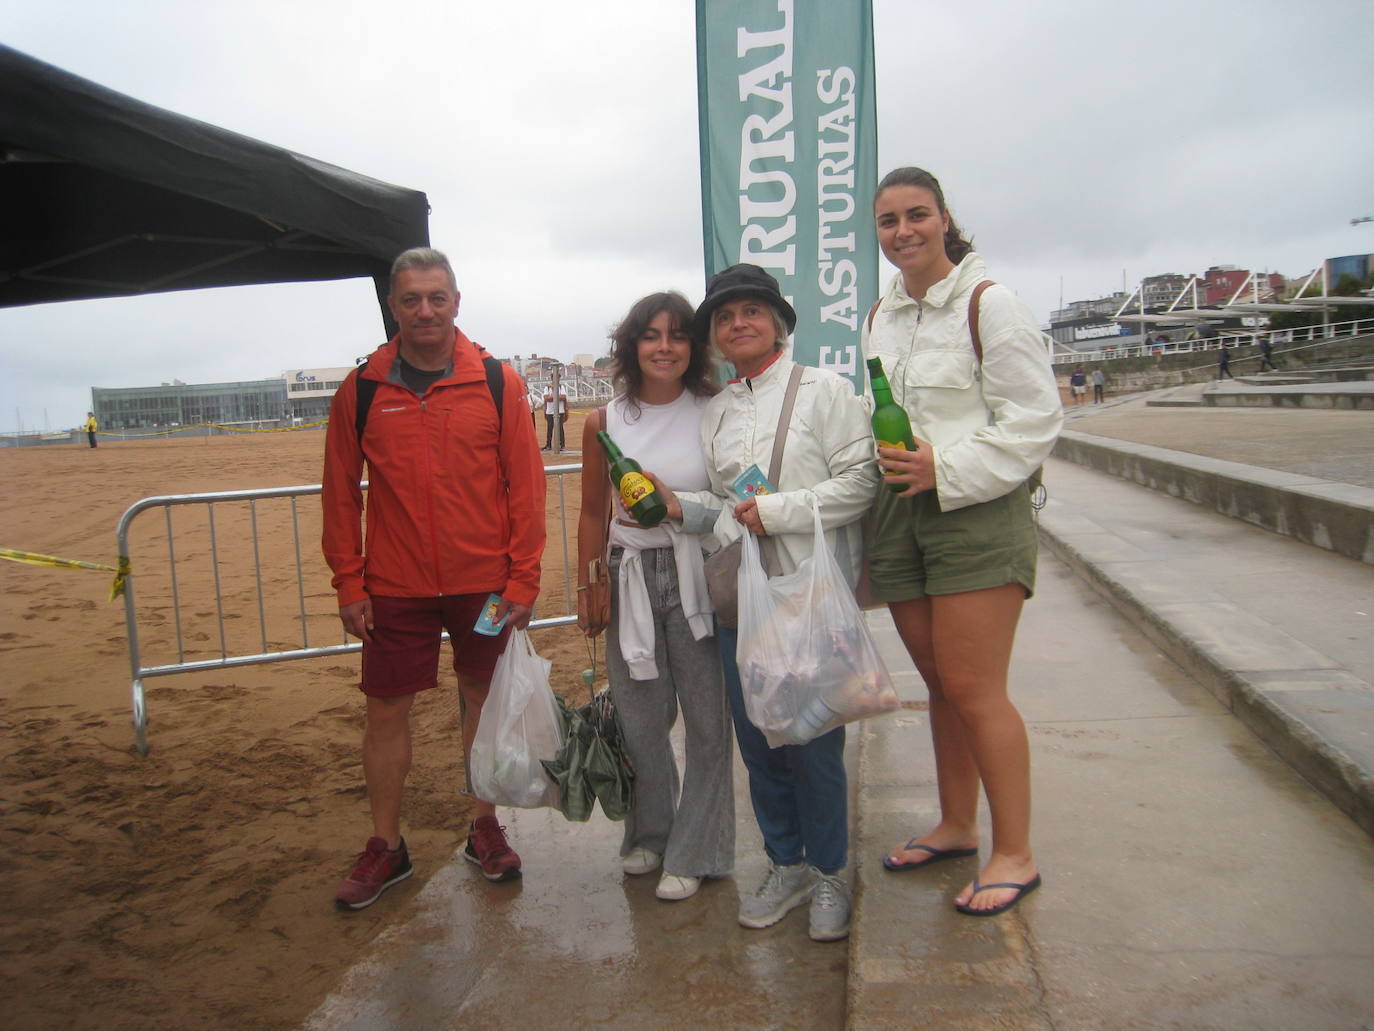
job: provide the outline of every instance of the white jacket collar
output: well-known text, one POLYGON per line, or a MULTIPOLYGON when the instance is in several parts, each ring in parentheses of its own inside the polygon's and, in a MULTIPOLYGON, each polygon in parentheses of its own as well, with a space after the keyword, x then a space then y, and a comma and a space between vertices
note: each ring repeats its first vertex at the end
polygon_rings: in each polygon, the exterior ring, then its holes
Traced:
POLYGON ((972 289, 977 283, 987 278, 985 264, 978 254, 971 252, 942 279, 931 287, 922 302, 918 302, 907 293, 900 272, 893 277, 883 298, 881 309, 887 311, 896 310, 904 306, 923 303, 929 307, 940 308, 947 306, 956 298, 972 289))

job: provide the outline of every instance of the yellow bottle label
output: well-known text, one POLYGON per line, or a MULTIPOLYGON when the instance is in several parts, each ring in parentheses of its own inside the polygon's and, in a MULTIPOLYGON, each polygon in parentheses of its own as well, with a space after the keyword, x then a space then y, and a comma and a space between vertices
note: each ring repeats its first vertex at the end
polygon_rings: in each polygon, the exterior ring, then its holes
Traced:
POLYGON ((620 479, 619 489, 622 502, 626 509, 629 509, 653 491, 653 485, 642 473, 629 472, 620 479))
MULTIPOLYGON (((876 442, 878 447, 883 447, 903 450, 907 450, 905 443, 901 441, 891 442, 878 439, 876 442)), ((892 476, 897 474, 897 470, 893 469, 882 470, 884 476, 892 476)))

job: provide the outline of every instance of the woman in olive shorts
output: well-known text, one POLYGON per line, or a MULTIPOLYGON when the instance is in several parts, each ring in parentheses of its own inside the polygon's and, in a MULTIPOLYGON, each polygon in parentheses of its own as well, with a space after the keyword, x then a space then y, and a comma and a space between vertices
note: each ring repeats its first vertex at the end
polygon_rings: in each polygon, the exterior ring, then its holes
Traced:
POLYGON ((899 168, 883 179, 875 195, 874 210, 879 246, 898 271, 875 307, 863 338, 866 356, 881 358, 895 397, 910 415, 916 450, 879 448, 886 483, 865 527, 873 595, 888 604, 896 626, 928 689, 941 818, 884 856, 888 870, 907 870, 978 853, 977 808, 980 786, 988 797, 992 829, 992 848, 979 872, 953 899, 958 911, 981 917, 1007 910, 1041 883, 1030 845, 1029 746, 1022 718, 1008 697, 1007 682, 1013 638, 1022 605, 1034 590, 1037 539, 1027 480, 1048 456, 1062 424, 1061 403, 1037 322, 1028 308, 1006 287, 993 284, 977 292, 980 361, 968 323, 976 287, 987 279, 984 264, 952 220, 937 180, 918 168, 899 168))

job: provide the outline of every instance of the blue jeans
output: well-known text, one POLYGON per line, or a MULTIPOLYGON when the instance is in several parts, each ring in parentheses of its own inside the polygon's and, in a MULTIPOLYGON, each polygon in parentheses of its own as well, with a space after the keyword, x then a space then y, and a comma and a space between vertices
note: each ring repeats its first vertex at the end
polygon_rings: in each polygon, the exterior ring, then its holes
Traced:
POLYGON ((748 773, 751 799, 768 858, 778 865, 793 865, 805 861, 827 875, 838 873, 847 863, 847 778, 843 761, 845 727, 837 728, 803 745, 786 745, 771 749, 762 733, 749 721, 745 708, 736 658, 737 630, 717 625, 716 636, 720 648, 726 688, 740 752, 748 773))

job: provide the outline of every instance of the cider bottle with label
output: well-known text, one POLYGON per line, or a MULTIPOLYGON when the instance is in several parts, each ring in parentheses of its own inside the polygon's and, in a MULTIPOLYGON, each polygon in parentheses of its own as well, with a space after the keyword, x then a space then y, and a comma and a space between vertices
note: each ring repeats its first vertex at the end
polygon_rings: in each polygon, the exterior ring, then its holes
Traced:
MULTIPOLYGON (((874 357, 867 360, 875 405, 871 421, 874 436, 878 446, 913 451, 917 450, 906 410, 894 401, 890 387, 879 358, 874 357)), ((905 484, 888 482, 888 487, 896 493, 907 489, 905 484)))
POLYGON ((633 518, 643 527, 650 528, 657 526, 667 514, 667 506, 637 462, 623 454, 605 430, 597 432, 597 439, 606 455, 610 481, 613 488, 617 490, 623 505, 633 518))

